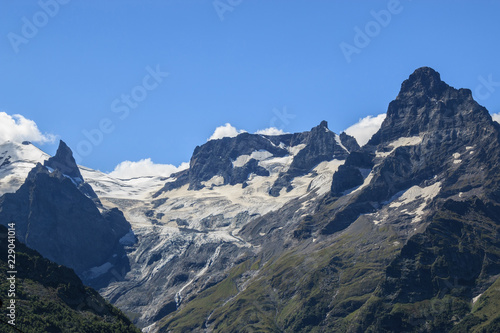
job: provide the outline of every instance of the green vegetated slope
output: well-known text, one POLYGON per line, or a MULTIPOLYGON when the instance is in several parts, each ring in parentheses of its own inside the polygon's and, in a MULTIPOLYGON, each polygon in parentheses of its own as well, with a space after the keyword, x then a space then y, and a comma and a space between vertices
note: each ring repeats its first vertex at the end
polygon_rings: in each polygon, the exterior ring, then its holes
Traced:
POLYGON ((307 246, 298 245, 263 264, 256 258, 250 259, 231 270, 227 278, 194 298, 183 308, 167 317, 158 324, 162 332, 190 332, 203 331, 226 332, 500 332, 500 281, 496 280, 500 273, 500 206, 474 198, 463 202, 447 201, 434 217, 425 231, 412 237, 402 246, 389 226, 376 226, 366 218, 360 218, 346 230, 322 245, 309 242, 307 246), (475 304, 472 303, 473 296, 487 289, 475 304))
POLYGON ((331 244, 317 245, 310 240, 302 246, 298 245, 262 265, 259 258, 250 259, 232 270, 225 280, 200 294, 179 311, 172 314, 159 323, 162 332, 194 332, 208 329, 219 332, 313 332, 345 330, 350 322, 352 314, 366 302, 382 280, 384 269, 396 255, 400 246, 390 228, 380 228, 365 220, 360 220, 345 232, 332 240, 331 244))
POLYGON ((374 298, 362 308, 364 321, 359 324, 359 331, 374 332, 500 332, 500 314, 498 282, 493 284, 500 274, 500 206, 474 197, 467 201, 459 202, 448 200, 436 215, 424 233, 413 236, 402 249, 398 257, 387 267, 385 280, 374 294, 374 298), (472 301, 473 297, 488 287, 488 289, 473 307, 472 301))
MULTIPOLYGON (((44 258, 37 252, 28 248, 23 244, 16 240, 16 260, 15 265, 17 272, 16 276, 15 315, 16 328, 26 333, 71 332, 105 333, 109 332, 124 333, 141 332, 130 321, 126 316, 107 302, 94 289, 84 286, 73 270, 56 264, 44 258)), ((1 319, 0 332, 17 332, 4 322, 9 321, 7 305, 11 302, 8 296, 9 284, 7 272, 8 244, 7 229, 0 225, 0 297, 3 303, 0 312, 1 319)))
POLYGON ((480 297, 473 306, 472 313, 465 317, 463 321, 453 329, 453 332, 486 332, 490 333, 495 332, 500 332, 500 278, 497 278, 496 282, 485 292, 480 297))

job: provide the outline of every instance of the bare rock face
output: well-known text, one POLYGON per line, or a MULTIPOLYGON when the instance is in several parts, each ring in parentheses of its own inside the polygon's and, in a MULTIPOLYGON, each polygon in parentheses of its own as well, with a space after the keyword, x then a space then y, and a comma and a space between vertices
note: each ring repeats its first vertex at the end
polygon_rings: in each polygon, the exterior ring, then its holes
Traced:
POLYGON ((344 132, 342 132, 339 136, 341 142, 343 146, 345 146, 349 152, 353 152, 358 150, 361 148, 360 147, 355 138, 349 135, 344 132))
MULTIPOLYGON (((15 274, 15 283, 18 289, 30 291, 18 293, 22 295, 16 299, 16 332, 66 332, 70 331, 81 332, 93 332, 102 331, 109 332, 136 333, 140 332, 124 314, 107 302, 93 289, 84 285, 81 280, 72 269, 66 267, 48 260, 35 251, 16 239, 15 244, 17 274, 15 274)), ((12 233, 2 225, 0 225, 0 277, 6 281, 9 276, 8 271, 11 264, 8 245, 13 243, 12 233)), ((13 332, 5 321, 2 325, 2 332, 13 332)))
POLYGON ((211 140, 201 146, 196 147, 190 161, 190 168, 178 174, 175 182, 167 183, 163 189, 159 191, 156 195, 157 196, 166 191, 189 184, 189 190, 198 190, 204 187, 202 183, 210 180, 215 176, 220 176, 222 179, 221 185, 229 184, 233 185, 238 184, 243 184, 251 173, 259 175, 268 175, 265 169, 259 167, 255 160, 248 163, 241 167, 234 167, 233 163, 239 156, 250 155, 254 152, 259 151, 265 151, 276 157, 281 157, 288 154, 287 150, 279 146, 279 142, 276 144, 266 136, 246 133, 242 133, 236 137, 231 138, 227 137, 215 140, 211 140))
POLYGON ((64 141, 60 140, 59 146, 55 156, 50 158, 44 162, 44 166, 59 170, 62 173, 72 178, 78 179, 83 182, 83 178, 78 167, 74 158, 71 150, 64 141))

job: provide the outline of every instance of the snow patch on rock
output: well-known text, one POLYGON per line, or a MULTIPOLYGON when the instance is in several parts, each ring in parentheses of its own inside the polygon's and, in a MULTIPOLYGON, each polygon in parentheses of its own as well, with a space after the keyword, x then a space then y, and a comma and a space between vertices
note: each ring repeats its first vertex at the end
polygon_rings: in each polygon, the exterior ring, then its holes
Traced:
POLYGON ((379 157, 383 158, 389 156, 396 148, 406 146, 412 146, 420 144, 422 142, 422 138, 419 136, 414 136, 412 137, 403 137, 396 140, 388 144, 388 147, 393 148, 388 152, 376 152, 376 156, 379 157))
POLYGON ((252 155, 242 155, 237 157, 237 159, 232 162, 233 167, 243 167, 246 163, 252 159, 254 159, 258 161, 262 161, 268 159, 273 156, 271 153, 265 150, 258 150, 260 151, 255 151, 250 154, 252 155))
POLYGON ((340 139, 340 136, 336 134, 335 135, 335 139, 337 144, 347 152, 349 152, 347 148, 343 145, 340 139))
POLYGON ((216 175, 211 178, 211 179, 207 181, 201 182, 201 184, 207 187, 216 186, 220 186, 224 184, 224 177, 219 175, 216 175))
POLYGON ((306 147, 306 144, 299 144, 299 145, 288 147, 288 150, 290 154, 294 156, 298 154, 300 151, 306 147))
POLYGON ((397 208, 409 205, 417 201, 421 202, 416 208, 408 213, 414 216, 413 223, 420 222, 423 216, 425 208, 429 204, 432 199, 438 195, 441 189, 441 182, 437 182, 432 185, 426 187, 414 186, 405 191, 398 199, 390 203, 389 208, 397 208))

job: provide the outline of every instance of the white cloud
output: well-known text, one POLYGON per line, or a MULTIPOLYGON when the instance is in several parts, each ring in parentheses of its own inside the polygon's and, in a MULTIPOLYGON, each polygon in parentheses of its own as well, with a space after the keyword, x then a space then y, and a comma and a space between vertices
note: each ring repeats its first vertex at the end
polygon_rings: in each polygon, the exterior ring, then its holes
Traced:
POLYGON ((282 135, 287 133, 282 130, 274 127, 270 127, 268 128, 256 131, 255 134, 268 135, 282 135))
POLYGON ((51 143, 55 141, 56 137, 52 134, 42 134, 34 121, 26 118, 19 114, 10 115, 5 112, 0 112, 0 142, 11 141, 17 142, 30 141, 41 143, 51 143))
POLYGON ((189 168, 189 163, 185 162, 177 167, 173 165, 169 164, 157 164, 153 163, 151 159, 147 158, 136 162, 128 161, 124 161, 117 165, 113 171, 109 173, 110 176, 118 178, 127 179, 144 176, 157 176, 168 177, 173 173, 181 171, 189 168))
POLYGON ((358 123, 355 124, 346 129, 345 132, 355 138, 360 146, 365 145, 369 140, 379 129, 386 116, 385 112, 384 114, 380 114, 376 116, 368 116, 359 120, 358 123))
POLYGON ((499 123, 500 123, 500 113, 495 113, 497 114, 491 114, 491 115, 493 119, 493 120, 499 123))
POLYGON ((246 132, 245 130, 238 130, 230 124, 228 123, 227 123, 223 126, 221 126, 217 127, 212 135, 207 141, 213 140, 220 139, 224 137, 234 137, 238 135, 239 134, 246 132))

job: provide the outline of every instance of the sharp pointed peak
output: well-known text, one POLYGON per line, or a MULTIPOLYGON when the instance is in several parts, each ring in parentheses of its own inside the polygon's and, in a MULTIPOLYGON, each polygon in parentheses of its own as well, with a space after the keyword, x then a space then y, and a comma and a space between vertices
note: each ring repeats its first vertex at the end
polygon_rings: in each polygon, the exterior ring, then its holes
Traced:
POLYGON ((71 177, 77 177, 83 179, 80 172, 73 155, 72 151, 66 143, 62 140, 60 140, 58 149, 55 155, 46 161, 45 160, 44 166, 47 166, 55 170, 61 171, 62 173, 71 177))
POLYGON ((61 153, 66 153, 70 152, 72 155, 72 152, 68 145, 62 140, 61 141, 60 139, 58 148, 56 154, 57 155, 58 153, 63 154, 61 153))

